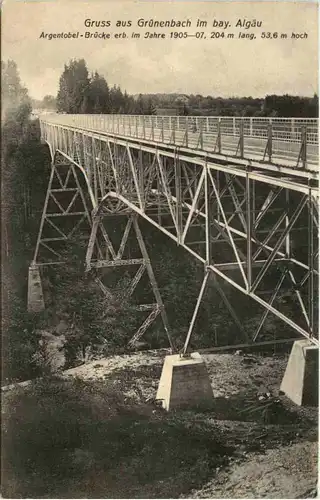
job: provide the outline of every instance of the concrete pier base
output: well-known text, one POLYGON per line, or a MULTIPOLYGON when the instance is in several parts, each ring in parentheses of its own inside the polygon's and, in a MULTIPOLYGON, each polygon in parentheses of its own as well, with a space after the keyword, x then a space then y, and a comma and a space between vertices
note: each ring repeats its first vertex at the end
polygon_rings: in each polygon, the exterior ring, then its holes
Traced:
POLYGON ((318 347, 306 339, 294 342, 284 376, 281 384, 280 391, 284 393, 294 402, 300 406, 318 406, 318 347))
POLYGON ((43 294, 40 274, 39 267, 34 265, 29 267, 28 280, 28 312, 40 312, 45 309, 44 299, 43 294))
POLYGON ((211 405, 213 400, 213 393, 206 366, 199 353, 192 353, 190 357, 184 358, 178 354, 166 356, 158 388, 156 399, 161 400, 163 408, 168 410, 197 407, 207 407, 211 405))

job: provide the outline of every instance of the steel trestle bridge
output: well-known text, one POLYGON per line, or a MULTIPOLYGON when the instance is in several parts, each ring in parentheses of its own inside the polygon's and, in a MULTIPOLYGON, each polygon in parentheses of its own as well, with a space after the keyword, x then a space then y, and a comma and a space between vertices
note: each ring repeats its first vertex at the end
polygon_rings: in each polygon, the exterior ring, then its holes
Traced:
POLYGON ((29 308, 34 310, 43 308, 43 292, 39 291, 40 265, 62 264, 59 245, 67 242, 81 224, 86 221, 91 231, 86 256, 86 270, 93 270, 102 292, 108 297, 111 293, 99 274, 105 269, 127 267, 137 269, 127 289, 127 298, 131 297, 143 276, 148 278, 155 299, 152 303, 136 305, 138 310, 145 313, 146 317, 131 339, 130 344, 136 343, 157 316, 161 315, 170 344, 174 348, 166 314, 139 223, 141 219, 147 221, 186 250, 204 266, 204 275, 182 352, 186 353, 208 279, 212 279, 222 299, 248 344, 256 342, 269 314, 273 314, 299 334, 318 345, 318 221, 319 217, 318 192, 318 119, 297 119, 218 117, 48 114, 40 117, 41 137, 50 147, 52 168, 33 262, 29 272, 29 308), (254 332, 246 332, 225 292, 225 285, 251 298, 263 308, 261 319, 254 332), (125 220, 122 236, 117 248, 104 222, 114 215, 125 220), (127 248, 131 231, 137 239, 140 255, 133 258, 127 248), (38 293, 32 285, 38 285, 38 293))

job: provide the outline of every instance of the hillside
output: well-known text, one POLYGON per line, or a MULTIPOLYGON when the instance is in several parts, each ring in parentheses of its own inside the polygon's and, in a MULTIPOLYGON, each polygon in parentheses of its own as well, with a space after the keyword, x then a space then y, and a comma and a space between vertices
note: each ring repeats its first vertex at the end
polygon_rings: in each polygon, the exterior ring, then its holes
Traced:
POLYGON ((186 411, 165 413, 154 400, 166 350, 159 350, 103 358, 63 372, 63 377, 34 382, 27 387, 18 388, 4 393, 3 427, 4 431, 4 496, 43 498, 297 498, 309 498, 315 495, 317 475, 317 408, 299 408, 278 392, 286 363, 286 357, 237 354, 217 354, 204 356, 212 383, 214 396, 212 409, 206 412, 186 411))

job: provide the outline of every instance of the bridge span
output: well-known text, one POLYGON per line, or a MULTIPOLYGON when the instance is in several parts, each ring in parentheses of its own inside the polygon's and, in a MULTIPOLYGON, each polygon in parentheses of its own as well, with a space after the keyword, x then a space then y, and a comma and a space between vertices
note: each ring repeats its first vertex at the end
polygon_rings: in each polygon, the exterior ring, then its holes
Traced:
POLYGON ((84 221, 91 227, 86 258, 87 271, 95 269, 95 276, 104 294, 111 294, 98 272, 104 268, 131 267, 137 269, 127 292, 129 298, 144 274, 148 276, 154 295, 154 303, 137 305, 138 310, 146 313, 146 318, 131 339, 130 344, 136 343, 157 316, 161 315, 170 344, 174 348, 168 321, 139 223, 140 218, 147 221, 186 250, 204 265, 204 274, 183 349, 186 354, 204 292, 209 279, 213 281, 222 299, 248 344, 258 341, 268 314, 273 314, 300 336, 318 345, 318 221, 319 217, 318 192, 318 119, 285 119, 218 117, 162 117, 156 116, 48 114, 40 117, 41 137, 49 146, 52 159, 52 168, 33 261, 29 273, 29 310, 39 310, 44 307, 39 271, 41 266, 63 264, 60 249, 84 221), (225 291, 226 283, 264 308, 260 322, 253 332, 244 331, 236 312, 225 291), (113 242, 106 221, 115 216, 126 220, 118 248, 113 242), (133 258, 127 251, 128 239, 131 230, 135 233, 141 254, 133 258))

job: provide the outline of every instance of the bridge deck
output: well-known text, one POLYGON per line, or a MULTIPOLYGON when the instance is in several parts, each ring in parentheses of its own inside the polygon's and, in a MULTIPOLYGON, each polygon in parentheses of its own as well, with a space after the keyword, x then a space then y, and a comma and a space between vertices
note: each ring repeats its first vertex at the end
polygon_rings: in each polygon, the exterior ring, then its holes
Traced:
POLYGON ((238 158, 318 172, 318 119, 277 119, 247 118, 243 119, 230 117, 173 117, 118 115, 79 115, 51 114, 42 118, 45 122, 58 125, 75 127, 84 131, 92 131, 102 133, 110 133, 126 137, 168 145, 222 155, 232 158, 238 158))

